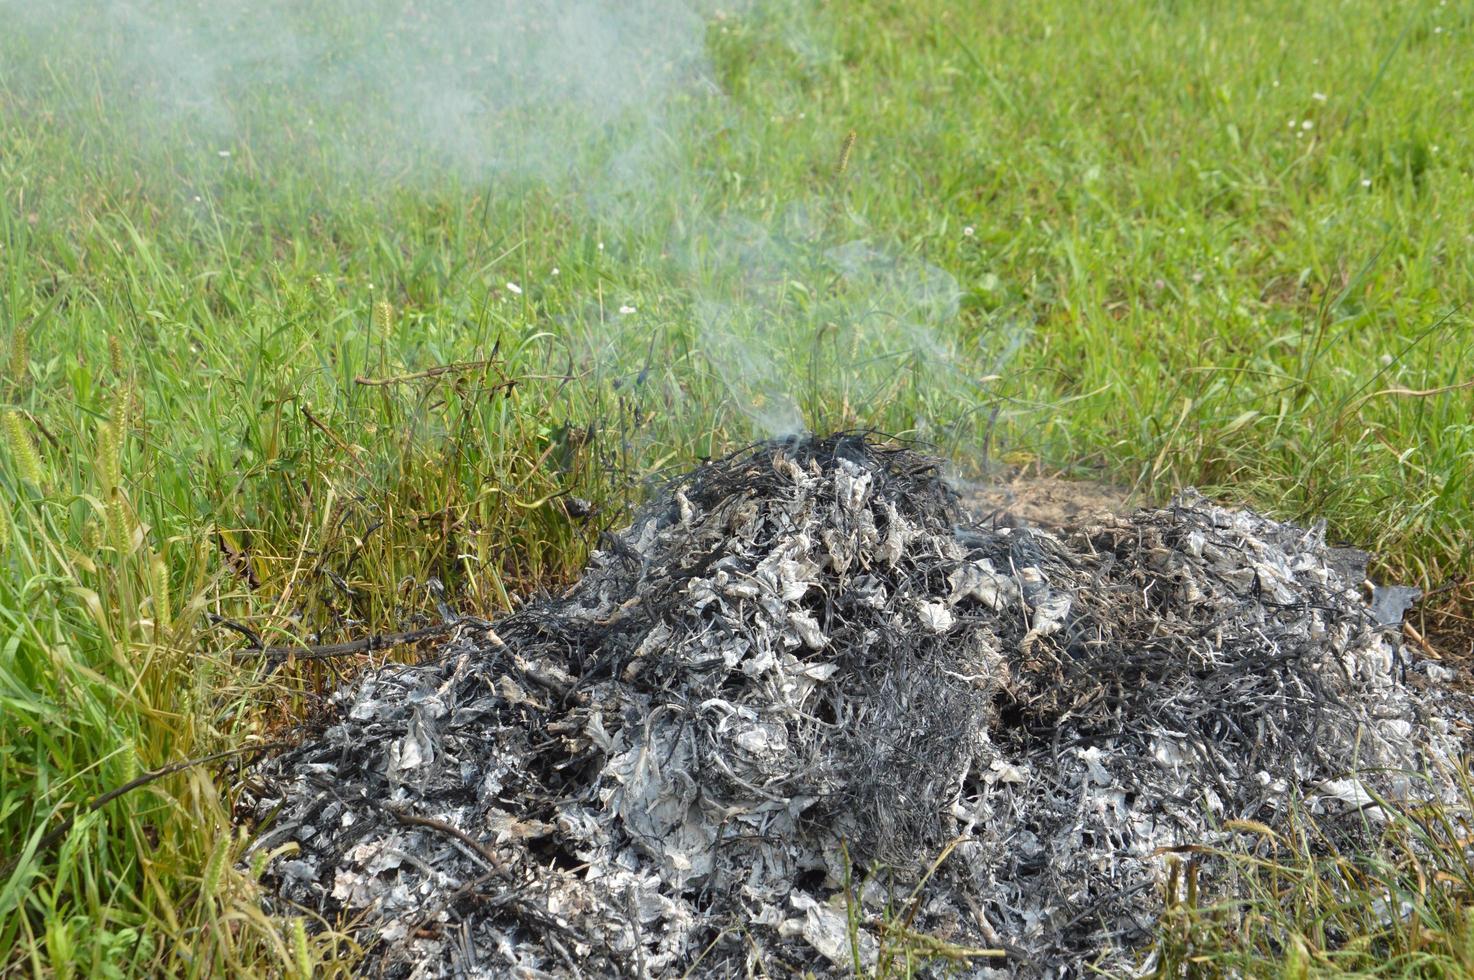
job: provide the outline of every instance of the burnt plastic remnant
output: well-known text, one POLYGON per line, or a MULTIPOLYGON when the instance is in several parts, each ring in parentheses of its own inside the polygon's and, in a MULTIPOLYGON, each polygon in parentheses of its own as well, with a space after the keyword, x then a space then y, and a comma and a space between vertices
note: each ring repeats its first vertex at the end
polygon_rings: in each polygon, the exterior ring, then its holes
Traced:
POLYGON ((430 660, 375 669, 333 695, 331 720, 310 742, 260 764, 244 811, 260 828, 256 849, 288 848, 267 865, 274 907, 353 917, 367 949, 365 972, 393 976, 831 974, 877 963, 889 924, 913 912, 909 927, 957 947, 1004 949, 1006 956, 971 960, 974 975, 1060 974, 1092 961, 1124 967, 1140 956, 1161 900, 1165 846, 1227 842, 1223 821, 1242 817, 1277 825, 1293 798, 1316 809, 1327 834, 1352 839, 1369 825, 1368 795, 1453 797, 1446 773, 1459 752, 1468 706, 1436 683, 1401 684, 1406 672, 1442 681, 1441 667, 1409 658, 1386 623, 1406 607, 1389 594, 1372 606, 1361 596, 1365 555, 1326 547, 1322 534, 1184 495, 1171 505, 1059 537, 1035 529, 980 526, 967 520, 931 458, 850 435, 763 445, 705 465, 672 483, 592 559, 578 584, 493 623, 467 622, 430 660))

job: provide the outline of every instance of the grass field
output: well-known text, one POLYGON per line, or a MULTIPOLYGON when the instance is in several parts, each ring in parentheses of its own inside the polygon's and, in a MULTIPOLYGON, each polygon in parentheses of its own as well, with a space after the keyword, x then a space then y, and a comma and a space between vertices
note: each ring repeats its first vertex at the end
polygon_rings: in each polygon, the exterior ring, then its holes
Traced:
MULTIPOLYGON (((591 95, 568 105, 557 96, 583 59, 554 63, 538 97, 463 118, 401 91, 434 41, 378 35, 372 9, 326 3, 292 29, 323 46, 289 73, 252 45, 283 31, 166 35, 157 21, 110 34, 64 4, 44 16, 1 0, 0 88, 0 760, 0 970, 47 975, 298 973, 352 952, 337 936, 261 914, 229 817, 242 755, 186 768, 94 808, 88 803, 154 768, 289 737, 355 661, 291 662, 267 677, 247 644, 338 642, 435 621, 434 577, 455 609, 488 615, 575 572, 592 541, 655 474, 790 426, 870 426, 935 442, 965 475, 1025 463, 1118 481, 1160 498, 1185 483, 1301 521, 1325 517, 1333 538, 1377 549, 1381 574, 1436 590, 1417 623, 1448 659, 1468 663, 1474 601, 1474 224, 1474 9, 1463 3, 1286 2, 768 3, 634 24, 651 48, 613 77, 574 77, 591 95), (360 59, 319 92, 307 72, 334 65, 339 41, 360 59), (203 71, 230 54, 224 82, 203 71)), ((1338 969, 1451 976, 1474 963, 1474 910, 1456 845, 1444 867, 1386 858, 1357 870, 1285 859, 1301 897, 1253 927, 1176 907, 1164 923, 1171 956, 1227 956, 1250 974, 1338 969), (1425 914, 1388 924, 1356 901, 1405 891, 1425 914), (1334 946, 1325 923, 1355 923, 1365 942, 1334 946)))

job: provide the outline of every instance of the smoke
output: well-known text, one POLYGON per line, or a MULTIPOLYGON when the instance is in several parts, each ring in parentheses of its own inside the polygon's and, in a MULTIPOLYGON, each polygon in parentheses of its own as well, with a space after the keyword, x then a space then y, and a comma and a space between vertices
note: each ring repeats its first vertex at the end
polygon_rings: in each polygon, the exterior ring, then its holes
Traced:
MULTIPOLYGON (((907 250, 868 234, 832 193, 811 189, 806 199, 741 213, 731 198, 713 204, 702 156, 709 133, 743 123, 717 84, 707 41, 715 16, 700 0, 199 0, 116 0, 112 2, 0 0, 9 35, 0 42, 0 81, 104 148, 116 143, 125 155, 164 169, 242 152, 265 174, 315 167, 329 186, 518 180, 554 189, 609 227, 655 212, 671 224, 662 241, 643 231, 628 240, 661 255, 621 256, 644 267, 662 266, 680 296, 662 315, 575 314, 565 320, 566 332, 607 375, 649 377, 656 362, 665 374, 666 409, 688 407, 696 376, 720 392, 721 406, 703 406, 711 425, 731 417, 747 435, 771 436, 844 426, 883 425, 943 441, 938 425, 954 425, 975 411, 1006 356, 991 362, 958 342, 960 287, 951 275, 907 250)), ((799 69, 816 70, 837 58, 808 6, 781 0, 754 0, 726 10, 763 20, 799 69)))
POLYGON ((153 142, 220 148, 249 141, 256 153, 314 148, 338 167, 418 180, 444 174, 477 178, 507 173, 560 181, 599 148, 635 146, 660 125, 668 99, 709 76, 705 47, 706 19, 694 5, 680 0, 530 0, 413 0, 196 0, 117 0, 113 2, 0 0, 0 17, 12 34, 4 44, 7 85, 42 96, 75 122, 106 119, 153 142))
POLYGON ((845 240, 847 225, 821 200, 790 206, 771 222, 729 217, 709 223, 688 241, 686 275, 696 296, 693 313, 700 347, 728 392, 733 407, 749 419, 754 434, 771 436, 873 423, 876 409, 898 403, 920 406, 925 398, 943 395, 954 401, 976 396, 977 385, 955 369, 963 355, 953 340, 962 292, 953 277, 939 268, 895 248, 864 240, 845 240))

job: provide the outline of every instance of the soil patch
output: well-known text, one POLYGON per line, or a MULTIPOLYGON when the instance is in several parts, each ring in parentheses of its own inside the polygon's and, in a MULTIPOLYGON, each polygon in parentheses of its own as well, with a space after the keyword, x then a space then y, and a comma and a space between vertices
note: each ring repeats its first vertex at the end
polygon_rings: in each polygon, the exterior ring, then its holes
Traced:
POLYGON ((974 485, 964 489, 961 494, 964 505, 979 523, 1007 526, 1031 525, 1056 531, 1078 528, 1112 517, 1125 516, 1135 508, 1130 490, 1100 482, 1040 476, 1020 476, 1003 483, 974 485))

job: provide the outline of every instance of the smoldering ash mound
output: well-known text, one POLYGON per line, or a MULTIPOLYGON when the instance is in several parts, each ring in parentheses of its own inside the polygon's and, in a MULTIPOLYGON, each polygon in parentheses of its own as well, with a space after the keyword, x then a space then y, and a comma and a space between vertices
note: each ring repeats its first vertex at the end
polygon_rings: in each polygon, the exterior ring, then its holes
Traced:
POLYGON ((1321 533, 1218 507, 1195 495, 1062 538, 1036 529, 987 527, 967 520, 933 459, 851 435, 762 445, 703 466, 673 483, 595 554, 578 584, 495 622, 469 621, 425 663, 377 668, 334 696, 332 717, 316 738, 259 765, 247 808, 259 822, 274 905, 352 919, 367 947, 366 972, 392 976, 844 974, 876 965, 901 926, 955 948, 1003 952, 949 963, 948 970, 1044 975, 1135 963, 1162 901, 1163 848, 1226 841, 1223 822, 1240 817, 1278 824, 1293 801, 1318 813, 1327 841, 1374 833, 1372 795, 1447 800, 1470 713, 1438 665, 1414 660, 1397 643, 1404 594, 1363 592, 1366 555, 1327 547, 1321 533))

